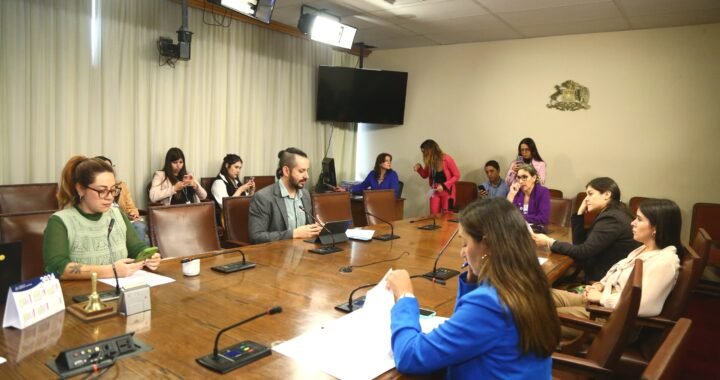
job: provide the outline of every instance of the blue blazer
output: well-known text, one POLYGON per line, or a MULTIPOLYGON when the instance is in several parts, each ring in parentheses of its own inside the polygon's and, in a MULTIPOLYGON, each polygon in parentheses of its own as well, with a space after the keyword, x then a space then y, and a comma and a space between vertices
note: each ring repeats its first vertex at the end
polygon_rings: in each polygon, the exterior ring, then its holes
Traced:
POLYGON ((378 183, 374 170, 369 173, 363 182, 352 187, 352 193, 356 193, 360 194, 367 189, 376 190, 391 189, 395 191, 396 198, 400 198, 399 179, 397 173, 391 169, 385 173, 384 179, 382 183, 378 183))

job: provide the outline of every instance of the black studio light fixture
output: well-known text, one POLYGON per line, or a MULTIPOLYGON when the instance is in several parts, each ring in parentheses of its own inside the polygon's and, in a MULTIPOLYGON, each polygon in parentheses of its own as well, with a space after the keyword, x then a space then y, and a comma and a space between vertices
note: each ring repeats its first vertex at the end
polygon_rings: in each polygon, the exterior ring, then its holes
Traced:
POLYGON ((206 0, 210 3, 221 6, 255 19, 267 24, 271 22, 272 13, 275 6, 276 0, 206 0))
POLYGON ((347 49, 351 49, 357 29, 353 27, 340 22, 340 17, 332 15, 324 10, 320 10, 303 4, 301 8, 301 14, 298 23, 298 29, 303 33, 310 36, 312 40, 347 49))

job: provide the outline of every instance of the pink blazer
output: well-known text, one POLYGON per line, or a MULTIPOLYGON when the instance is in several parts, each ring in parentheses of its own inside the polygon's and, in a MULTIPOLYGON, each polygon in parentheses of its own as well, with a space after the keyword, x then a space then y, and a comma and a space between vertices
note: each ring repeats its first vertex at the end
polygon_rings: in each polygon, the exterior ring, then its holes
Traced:
MULTIPOLYGON (((447 180, 444 184, 446 188, 450 190, 450 199, 455 199, 456 195, 456 189, 454 185, 460 178, 460 173, 453 158, 447 154, 443 154, 443 170, 445 174, 447 180)), ((431 171, 428 167, 421 167, 418 172, 422 178, 428 178, 429 185, 431 186, 434 178, 429 178, 431 171)))

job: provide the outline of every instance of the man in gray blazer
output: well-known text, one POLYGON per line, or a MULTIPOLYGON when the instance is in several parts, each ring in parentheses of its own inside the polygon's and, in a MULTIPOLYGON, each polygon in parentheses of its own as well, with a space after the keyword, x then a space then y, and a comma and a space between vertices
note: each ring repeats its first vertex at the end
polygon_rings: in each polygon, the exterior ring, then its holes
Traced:
POLYGON ((323 228, 307 214, 312 215, 313 211, 309 191, 304 188, 308 178, 309 160, 304 152, 296 148, 288 148, 278 153, 279 164, 276 174, 279 180, 273 185, 263 188, 254 195, 249 208, 249 231, 250 239, 253 244, 293 238, 304 239, 315 238, 323 228))

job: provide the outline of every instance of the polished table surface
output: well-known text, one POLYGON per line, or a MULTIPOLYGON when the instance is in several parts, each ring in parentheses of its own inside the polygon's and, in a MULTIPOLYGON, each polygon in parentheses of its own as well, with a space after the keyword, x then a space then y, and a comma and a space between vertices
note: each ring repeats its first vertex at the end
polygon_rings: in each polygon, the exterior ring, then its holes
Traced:
MULTIPOLYGON (((258 264, 254 269, 228 274, 213 272, 210 267, 240 260, 240 253, 207 254, 201 261, 201 274, 195 277, 184 277, 179 258, 164 260, 157 273, 177 280, 172 283, 151 288, 152 311, 125 317, 118 315, 87 324, 67 313, 59 313, 46 320, 22 330, 3 329, 0 341, 0 355, 9 361, 0 366, 0 378, 24 378, 33 379, 54 377, 44 364, 65 350, 133 331, 136 337, 153 347, 151 351, 119 360, 104 377, 110 378, 193 378, 221 376, 196 364, 195 359, 211 352, 216 333, 223 328, 276 305, 282 306, 283 313, 263 317, 229 331, 221 337, 219 347, 223 348, 244 340, 252 340, 268 346, 285 341, 317 328, 346 314, 334 310, 334 306, 347 301, 350 292, 358 286, 379 281, 389 268, 407 269, 411 274, 422 274, 431 270, 437 253, 451 236, 458 225, 445 216, 437 219, 442 228, 434 231, 417 230, 426 222, 410 223, 410 219, 395 222, 395 233, 401 238, 393 241, 350 242, 339 244, 344 251, 328 255, 319 255, 307 252, 315 246, 297 239, 243 247, 248 260, 258 264), (396 258, 401 255, 400 259, 355 269, 350 273, 339 272, 339 268, 349 265, 359 265, 396 258)), ((235 371, 229 376, 253 379, 290 378, 332 378, 318 370, 306 367, 280 354, 274 354, 235 371)), ((457 285, 457 276, 444 286, 422 279, 414 279, 415 293, 421 306, 436 310, 438 315, 449 317, 454 307, 457 285)), ((573 263, 568 257, 538 250, 538 254, 549 258, 543 267, 551 283, 573 263)), ((440 260, 438 267, 461 268, 460 239, 455 239, 440 260)), ((66 305, 70 305, 72 296, 89 292, 88 281, 61 281, 66 305)), ((570 240, 567 228, 550 226, 550 235, 560 240, 570 240)), ((403 377, 392 369, 380 377, 384 379, 403 377)), ((390 226, 377 225, 370 228, 386 233, 390 226)), ((98 283, 99 290, 110 289, 106 285, 98 283)))

